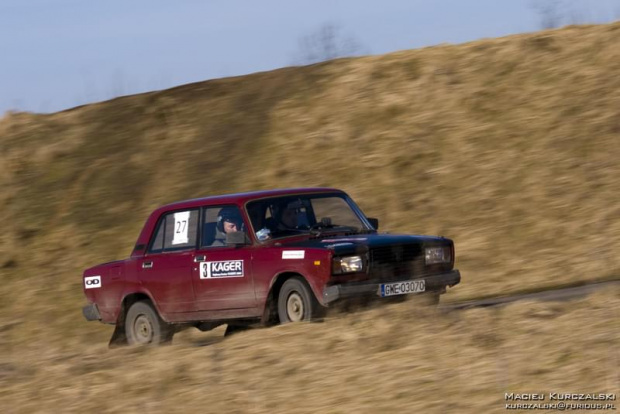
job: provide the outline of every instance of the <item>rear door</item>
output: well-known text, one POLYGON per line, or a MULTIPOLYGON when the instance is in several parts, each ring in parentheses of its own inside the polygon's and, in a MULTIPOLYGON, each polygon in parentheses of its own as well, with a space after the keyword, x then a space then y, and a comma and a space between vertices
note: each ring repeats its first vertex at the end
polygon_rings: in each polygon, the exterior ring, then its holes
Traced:
POLYGON ((146 254, 139 260, 138 279, 150 293, 162 313, 190 312, 195 311, 193 286, 191 281, 194 255, 196 250, 199 218, 199 209, 188 209, 167 213, 161 217, 146 254))
MULTIPOLYGON (((216 206, 205 208, 203 212, 201 236, 201 243, 194 256, 195 265, 192 270, 192 280, 195 294, 197 311, 223 311, 255 309, 257 306, 252 277, 252 246, 242 246, 238 247, 222 245, 219 241, 226 239, 222 227, 218 225, 219 212, 224 208, 239 208, 235 206, 216 206)), ((244 217, 241 230, 247 232, 247 221, 244 217)), ((245 311, 239 313, 246 315, 245 311)))

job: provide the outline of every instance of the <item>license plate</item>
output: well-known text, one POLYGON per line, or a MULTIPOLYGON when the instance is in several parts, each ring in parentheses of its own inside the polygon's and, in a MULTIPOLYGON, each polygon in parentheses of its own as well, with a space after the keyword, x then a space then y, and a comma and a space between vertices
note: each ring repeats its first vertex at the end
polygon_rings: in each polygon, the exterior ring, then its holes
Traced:
POLYGON ((425 279, 415 280, 381 284, 378 294, 382 297, 392 296, 399 295, 424 292, 425 290, 425 279))

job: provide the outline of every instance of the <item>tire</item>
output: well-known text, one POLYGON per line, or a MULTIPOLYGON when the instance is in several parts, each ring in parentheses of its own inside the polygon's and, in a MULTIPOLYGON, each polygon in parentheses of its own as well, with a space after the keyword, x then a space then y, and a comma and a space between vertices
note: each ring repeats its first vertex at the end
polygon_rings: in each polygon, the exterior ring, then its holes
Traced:
POLYGON ((132 305, 127 313, 125 321, 125 330, 128 344, 145 346, 148 345, 158 345, 171 342, 174 334, 174 328, 162 320, 149 301, 138 301, 132 305))
POLYGON ((321 316, 323 312, 323 308, 314 296, 314 294, 304 280, 298 277, 294 277, 289 279, 285 282, 280 290, 278 297, 278 315, 281 324, 293 322, 308 321, 315 319, 321 316))

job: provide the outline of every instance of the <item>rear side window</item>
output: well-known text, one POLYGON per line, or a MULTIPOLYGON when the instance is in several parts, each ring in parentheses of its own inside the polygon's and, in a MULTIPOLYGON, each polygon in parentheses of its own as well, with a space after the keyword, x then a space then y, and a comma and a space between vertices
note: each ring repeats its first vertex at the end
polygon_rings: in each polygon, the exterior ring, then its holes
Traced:
POLYGON ((173 212, 167 214, 161 219, 153 237, 151 246, 149 252, 155 252, 182 250, 195 247, 197 240, 197 232, 198 226, 199 210, 189 210, 173 212))

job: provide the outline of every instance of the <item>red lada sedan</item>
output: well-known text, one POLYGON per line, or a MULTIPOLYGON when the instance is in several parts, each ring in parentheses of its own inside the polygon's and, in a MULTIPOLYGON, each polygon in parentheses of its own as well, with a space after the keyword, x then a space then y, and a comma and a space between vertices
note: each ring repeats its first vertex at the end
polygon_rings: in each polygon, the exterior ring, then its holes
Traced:
POLYGON ((350 197, 341 190, 326 188, 303 188, 222 195, 179 202, 158 208, 148 218, 128 259, 99 265, 86 270, 83 275, 83 289, 89 304, 82 309, 87 320, 96 320, 116 326, 111 343, 154 344, 169 342, 175 332, 191 325, 205 331, 227 323, 229 331, 253 324, 282 323, 304 321, 319 317, 334 302, 360 296, 384 297, 409 294, 423 294, 437 302, 441 293, 460 282, 460 272, 454 269, 454 245, 451 239, 431 236, 379 234, 377 219, 367 218, 350 197))

